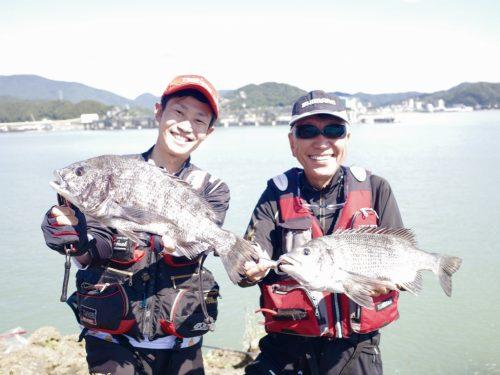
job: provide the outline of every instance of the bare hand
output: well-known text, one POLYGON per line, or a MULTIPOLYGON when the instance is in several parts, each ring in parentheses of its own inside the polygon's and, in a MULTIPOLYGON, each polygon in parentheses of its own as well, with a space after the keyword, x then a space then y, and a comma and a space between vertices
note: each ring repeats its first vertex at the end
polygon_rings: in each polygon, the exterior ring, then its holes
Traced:
POLYGON ((258 282, 266 276, 270 269, 274 268, 276 263, 268 260, 269 259, 261 258, 258 263, 251 261, 247 261, 244 266, 245 268, 245 277, 251 282, 258 282))
POLYGON ((170 237, 163 235, 165 236, 162 236, 161 240, 164 250, 162 250, 170 254, 174 253, 176 249, 175 248, 175 243, 170 237))
POLYGON ((373 290, 372 291, 370 295, 372 296, 370 297, 378 297, 378 296, 386 294, 390 292, 390 289, 386 287, 379 287, 373 290))

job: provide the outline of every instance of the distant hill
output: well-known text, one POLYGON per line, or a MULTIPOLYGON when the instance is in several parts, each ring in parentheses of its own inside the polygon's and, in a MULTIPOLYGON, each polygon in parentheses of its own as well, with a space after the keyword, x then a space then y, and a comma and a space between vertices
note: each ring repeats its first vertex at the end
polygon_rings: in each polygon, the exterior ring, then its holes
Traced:
MULTIPOLYGON (((62 118, 63 114, 73 114, 79 111, 86 112, 99 112, 110 106, 126 106, 134 107, 144 115, 152 115, 154 103, 158 102, 160 98, 149 93, 142 94, 133 100, 120 96, 108 91, 98 89, 74 82, 55 81, 34 75, 13 75, 11 76, 0 76, 0 121, 18 121, 13 119, 29 120, 33 114, 34 118, 45 117, 55 119, 62 118)), ((431 93, 409 92, 381 94, 369 94, 361 92, 353 94, 342 92, 334 93, 344 97, 354 97, 360 100, 363 104, 377 107, 400 103, 411 98, 430 103, 435 102, 439 99, 444 99, 447 106, 462 104, 479 108, 500 108, 500 83, 476 82, 478 83, 463 83, 450 89, 431 93)), ((234 90, 220 90, 222 112, 238 111, 243 108, 250 109, 275 107, 287 111, 295 100, 307 92, 295 86, 283 83, 268 82, 260 84, 249 84, 234 90)))
POLYGON ((131 100, 108 91, 94 88, 75 82, 56 81, 33 75, 12 75, 10 76, 0 76, 0 96, 9 96, 27 100, 63 100, 75 103, 87 100, 93 100, 108 105, 115 105, 120 106, 129 105, 133 106, 135 103, 131 100))
POLYGON ((221 97, 225 97, 229 95, 232 92, 236 90, 218 90, 219 94, 221 97))
POLYGON ((112 107, 93 101, 83 101, 76 103, 72 103, 68 101, 51 100, 53 101, 25 100, 4 96, 0 98, 0 122, 14 122, 40 120, 45 118, 55 120, 74 118, 78 117, 83 113, 97 113, 101 116, 112 107))
POLYGON ((411 98, 420 100, 426 103, 436 103, 439 99, 443 99, 448 107, 461 104, 478 108, 500 108, 500 83, 476 82, 478 83, 462 83, 449 89, 431 93, 410 92, 387 94, 372 94, 358 93, 351 95, 361 100, 366 106, 369 102, 373 107, 377 107, 400 103, 411 98))
POLYGON ((447 106, 462 104, 473 107, 490 108, 500 108, 500 83, 492 83, 484 82, 470 83, 464 82, 448 90, 440 91, 430 94, 422 96, 420 99, 427 102, 437 101, 439 99, 443 99, 447 106))
POLYGON ((158 97, 152 94, 148 93, 144 93, 136 98, 134 101, 135 105, 141 107, 148 109, 153 110, 155 103, 160 102, 160 97, 158 97))
POLYGON ((306 91, 291 85, 273 82, 268 82, 257 85, 253 83, 225 93, 223 104, 224 107, 230 109, 239 109, 243 107, 247 108, 268 107, 281 107, 291 105, 299 96, 304 95, 306 91))
POLYGON ((425 94, 417 92, 390 93, 386 94, 369 94, 360 92, 352 95, 354 97, 358 98, 362 103, 366 105, 371 104, 371 107, 379 107, 399 103, 406 100, 413 98, 417 98, 425 94))

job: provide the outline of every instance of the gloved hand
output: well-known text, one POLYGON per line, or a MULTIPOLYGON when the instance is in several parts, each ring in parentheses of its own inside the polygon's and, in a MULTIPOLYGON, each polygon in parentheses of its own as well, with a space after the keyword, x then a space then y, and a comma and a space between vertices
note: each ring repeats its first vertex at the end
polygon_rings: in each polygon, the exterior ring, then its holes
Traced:
POLYGON ((87 226, 85 216, 76 207, 58 206, 53 206, 45 215, 41 227, 47 246, 52 249, 62 254, 65 254, 65 245, 74 244, 71 256, 78 256, 84 254, 88 249, 89 242, 87 234, 87 226))

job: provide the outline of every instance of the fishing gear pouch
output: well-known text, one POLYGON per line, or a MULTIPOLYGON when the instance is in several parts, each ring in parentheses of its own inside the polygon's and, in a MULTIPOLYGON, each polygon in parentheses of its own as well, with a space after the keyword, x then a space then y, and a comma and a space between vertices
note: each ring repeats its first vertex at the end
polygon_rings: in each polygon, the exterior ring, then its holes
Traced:
POLYGON ((298 285, 296 281, 287 279, 271 284, 260 284, 261 292, 261 302, 262 308, 259 310, 263 313, 265 320, 265 330, 269 333, 281 333, 294 334, 304 336, 321 336, 324 331, 328 332, 328 328, 327 319, 320 314, 320 309, 316 300, 310 293, 298 285))
POLYGON ((196 273, 187 275, 179 275, 171 276, 173 286, 170 288, 165 288, 160 292, 161 304, 161 317, 159 321, 163 333, 183 338, 188 337, 193 337, 202 335, 214 329, 214 324, 217 318, 218 312, 217 305, 218 307, 219 287, 211 272, 204 268, 202 268, 200 280, 200 273, 196 273), (200 294, 200 284, 202 292, 200 294))
POLYGON ((142 259, 145 255, 145 251, 143 248, 139 248, 138 244, 127 238, 127 237, 115 234, 112 239, 112 256, 110 262, 115 266, 120 267, 118 268, 128 267, 136 263, 142 259))
POLYGON ((394 290, 386 294, 375 297, 373 297, 374 309, 367 309, 356 304, 351 301, 344 295, 342 295, 343 300, 342 302, 350 304, 351 315, 350 322, 350 327, 353 332, 360 333, 368 333, 379 329, 398 319, 399 317, 398 307, 399 292, 394 290))
POLYGON ((131 312, 130 303, 129 299, 123 285, 130 280, 130 276, 125 276, 113 273, 106 268, 91 268, 86 270, 81 270, 76 274, 77 284, 77 291, 69 298, 68 303, 73 310, 79 323, 88 329, 100 331, 112 334, 120 334, 127 333, 131 334, 131 330, 136 326, 136 322, 131 312))

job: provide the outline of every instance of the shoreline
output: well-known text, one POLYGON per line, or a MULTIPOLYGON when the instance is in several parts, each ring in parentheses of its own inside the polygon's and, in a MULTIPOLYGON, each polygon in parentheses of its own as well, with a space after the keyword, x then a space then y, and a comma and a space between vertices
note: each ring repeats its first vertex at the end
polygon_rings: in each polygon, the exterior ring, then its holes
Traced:
MULTIPOLYGON (((116 131, 139 130, 155 129, 158 127, 135 127, 104 129, 86 129, 84 125, 78 122, 81 119, 68 119, 64 120, 45 120, 32 122, 0 123, 0 134, 23 133, 44 133, 82 131, 116 131)), ((363 120, 351 123, 353 126, 366 125, 371 125, 374 123, 369 121, 380 118, 392 118, 394 121, 384 121, 388 123, 401 123, 400 118, 416 117, 432 115, 459 115, 500 111, 500 109, 482 109, 468 112, 452 111, 420 112, 378 112, 362 114, 358 114, 357 118, 363 120)), ((279 124, 274 125, 270 124, 260 124, 259 127, 271 127, 288 126, 288 124, 283 125, 279 124)), ((249 125, 241 126, 233 125, 228 128, 249 128, 257 125, 249 125)), ((219 124, 215 127, 224 128, 223 124, 219 124)))
MULTIPOLYGON (((89 374, 85 357, 84 342, 78 342, 78 334, 66 335, 61 335, 57 329, 46 325, 36 330, 27 338, 19 337, 14 334, 0 339, 0 375, 6 374, 13 375, 17 374, 30 375, 58 375, 69 374, 80 375, 89 374)), ((249 353, 226 349, 222 349, 206 346, 203 351, 206 375, 239 375, 244 373, 244 366, 254 358, 249 353)))

